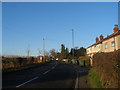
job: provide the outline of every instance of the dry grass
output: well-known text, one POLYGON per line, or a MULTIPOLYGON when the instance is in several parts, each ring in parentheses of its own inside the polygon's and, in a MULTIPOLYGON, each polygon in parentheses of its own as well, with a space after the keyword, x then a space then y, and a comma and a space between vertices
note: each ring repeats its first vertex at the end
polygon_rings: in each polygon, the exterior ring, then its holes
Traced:
POLYGON ((19 68, 24 66, 29 65, 33 63, 34 63, 35 59, 36 58, 30 57, 31 58, 17 57, 2 57, 2 70, 4 70, 12 68, 19 68))

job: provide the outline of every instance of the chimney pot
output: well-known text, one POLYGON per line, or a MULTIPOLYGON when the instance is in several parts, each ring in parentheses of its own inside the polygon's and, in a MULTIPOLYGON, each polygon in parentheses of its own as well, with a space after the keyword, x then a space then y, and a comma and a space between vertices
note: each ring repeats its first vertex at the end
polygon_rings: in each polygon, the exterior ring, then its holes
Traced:
POLYGON ((104 39, 103 35, 101 33, 100 37, 100 41, 104 39))
POLYGON ((96 43, 99 42, 99 38, 97 36, 96 39, 96 43))
POLYGON ((118 25, 114 25, 114 29, 112 30, 114 30, 114 34, 116 34, 119 30, 118 25))

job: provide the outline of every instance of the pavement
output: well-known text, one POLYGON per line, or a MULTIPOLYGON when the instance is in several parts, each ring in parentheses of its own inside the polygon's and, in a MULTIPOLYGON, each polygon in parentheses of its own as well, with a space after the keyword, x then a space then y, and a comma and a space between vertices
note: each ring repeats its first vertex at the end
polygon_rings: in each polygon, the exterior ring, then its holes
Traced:
POLYGON ((2 86, 3 90, 7 88, 67 88, 75 90, 73 89, 77 88, 90 88, 89 84, 87 80, 87 75, 89 68, 85 67, 81 67, 77 65, 74 65, 70 63, 66 63, 61 61, 52 60, 54 61, 50 61, 50 62, 38 67, 25 70, 20 71, 18 72, 14 72, 3 75, 2 80, 2 86))

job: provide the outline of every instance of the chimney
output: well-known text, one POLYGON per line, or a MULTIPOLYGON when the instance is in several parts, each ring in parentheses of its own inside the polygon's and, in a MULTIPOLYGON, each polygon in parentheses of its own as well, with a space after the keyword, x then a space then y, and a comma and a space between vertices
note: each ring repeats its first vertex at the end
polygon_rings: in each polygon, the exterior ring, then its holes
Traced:
POLYGON ((101 42, 104 38, 102 34, 100 36, 100 40, 101 42))
POLYGON ((96 39, 96 43, 99 42, 99 38, 97 36, 96 39))
POLYGON ((119 30, 118 25, 114 25, 114 29, 112 30, 114 30, 114 34, 116 34, 119 30))

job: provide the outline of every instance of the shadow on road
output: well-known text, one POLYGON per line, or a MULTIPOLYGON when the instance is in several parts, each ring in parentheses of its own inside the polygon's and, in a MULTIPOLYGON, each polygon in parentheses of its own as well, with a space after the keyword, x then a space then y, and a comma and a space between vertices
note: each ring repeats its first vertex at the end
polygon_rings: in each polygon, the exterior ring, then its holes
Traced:
POLYGON ((53 61, 47 65, 45 65, 41 67, 37 68, 39 67, 33 69, 19 72, 17 72, 10 74, 9 75, 13 75, 14 76, 9 76, 12 78, 7 77, 8 75, 5 76, 3 76, 3 87, 14 88, 15 88, 15 86, 20 84, 33 77, 38 76, 39 76, 39 78, 33 81, 22 86, 20 87, 23 88, 75 88, 76 80, 77 78, 79 81, 80 76, 81 77, 87 76, 89 68, 87 67, 81 67, 78 65, 74 65, 70 63, 67 63, 59 61, 53 61), (56 67, 49 72, 45 74, 41 74, 50 68, 53 67, 56 62, 57 62, 57 63, 56 67))

